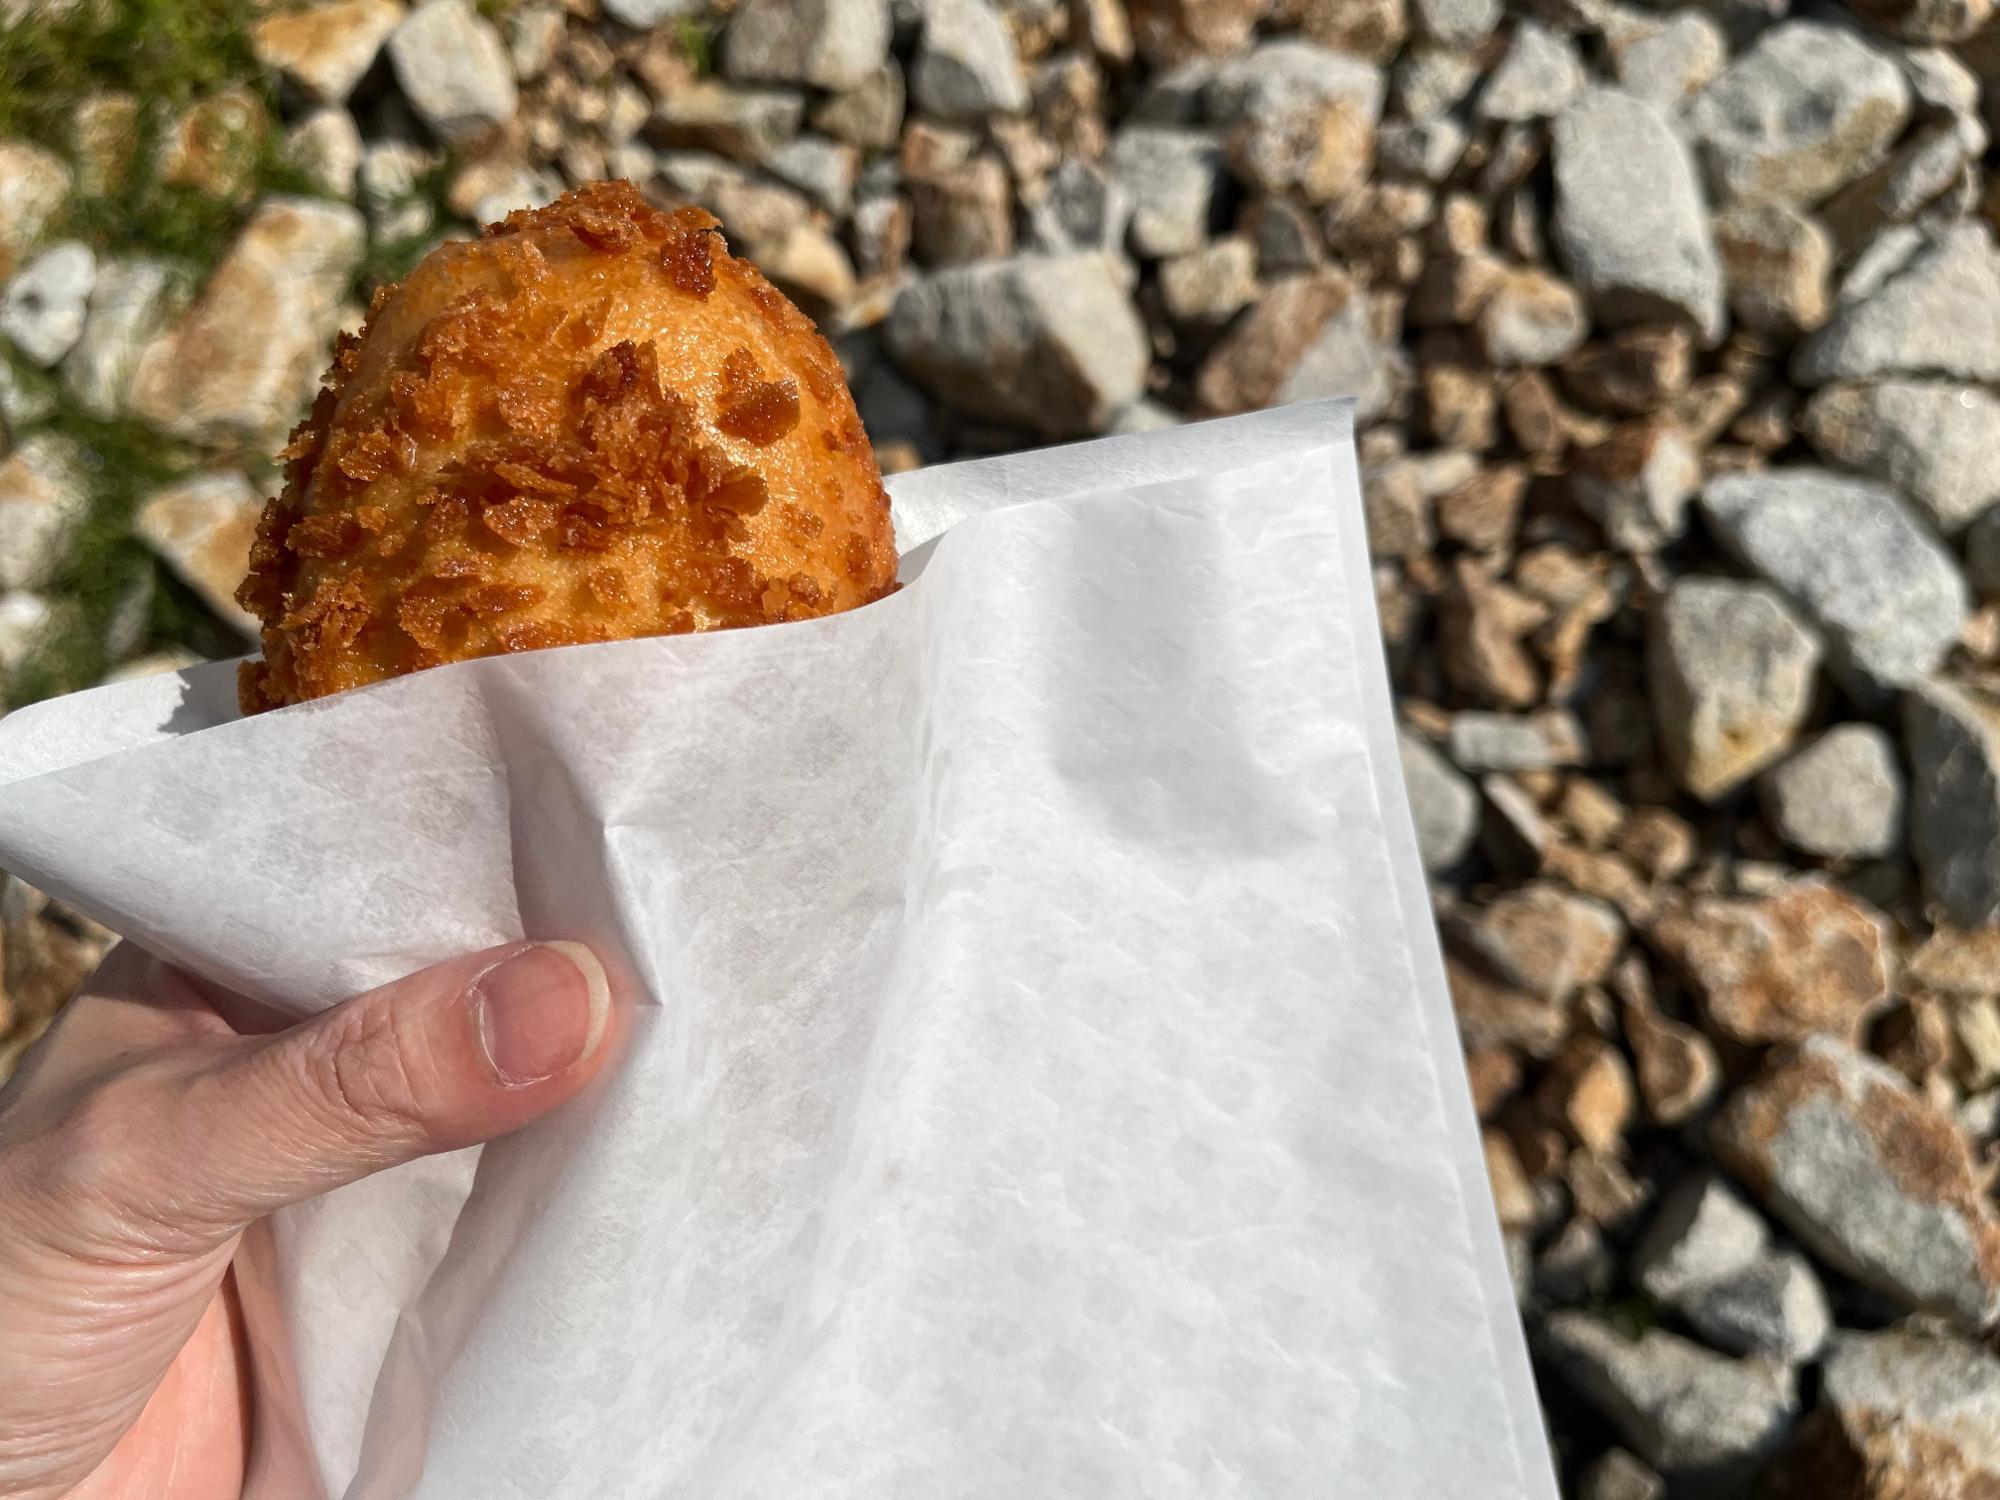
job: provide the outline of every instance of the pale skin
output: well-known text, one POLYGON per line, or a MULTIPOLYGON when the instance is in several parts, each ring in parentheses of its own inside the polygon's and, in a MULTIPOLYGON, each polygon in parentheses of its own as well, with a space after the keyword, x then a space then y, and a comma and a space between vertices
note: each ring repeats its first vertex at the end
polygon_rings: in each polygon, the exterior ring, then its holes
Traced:
POLYGON ((579 1092, 604 1063, 613 1008, 602 966, 579 944, 515 945, 449 961, 350 1000, 284 1032, 245 1036, 226 1023, 195 984, 129 947, 118 947, 0 1093, 0 1371, 0 1495, 10 1500, 230 1500, 242 1493, 253 1425, 249 1353, 231 1268, 246 1230, 272 1212, 404 1161, 489 1140, 527 1124, 579 1092))

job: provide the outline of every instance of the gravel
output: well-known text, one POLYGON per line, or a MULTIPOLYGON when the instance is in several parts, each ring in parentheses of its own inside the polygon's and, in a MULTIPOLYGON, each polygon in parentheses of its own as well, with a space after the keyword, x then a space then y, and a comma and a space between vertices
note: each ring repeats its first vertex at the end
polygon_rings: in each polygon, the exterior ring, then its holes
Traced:
POLYGON ((1775 591, 1765 586, 1722 579, 1689 578, 1676 583, 1654 618, 1647 651, 1658 741, 1669 768, 1684 787, 1706 801, 1722 797, 1784 754, 1808 713, 1821 647, 1815 635, 1775 591))
POLYGON ((924 0, 921 40, 909 80, 911 99, 921 109, 943 120, 976 120, 990 114, 1020 112, 1028 103, 1027 88, 1012 37, 1001 14, 985 0, 924 0))
POLYGON ((55 366, 80 338, 97 273, 96 259, 88 246, 76 241, 64 241, 39 252, 8 282, 0 302, 0 332, 33 363, 44 368, 55 366))
POLYGON ((1910 118, 1909 82, 1894 61, 1844 27, 1799 19, 1769 29, 1687 107, 1684 128, 1701 155, 1711 188, 1721 204, 1814 204, 1879 163, 1910 118))
POLYGON ((1828 387, 1814 395, 1802 414, 1802 433, 1826 459, 1883 481, 1914 502, 1940 531, 1955 534, 2000 500, 2000 482, 1990 458, 2000 447, 2000 399, 1982 388, 1962 382, 1891 380, 1828 387))
POLYGON ((1134 207, 1129 226, 1131 248, 1137 255, 1156 258, 1186 254, 1205 245, 1224 180, 1223 155, 1219 142, 1208 132, 1178 127, 1137 125, 1120 132, 1113 143, 1109 165, 1112 181, 1134 207))
POLYGON ((1938 680, 1919 684, 1904 700, 1905 737, 1912 767, 1910 801, 1911 847, 1923 875, 1925 891, 1950 920, 1970 927, 2000 922, 2000 705, 1977 690, 1938 680))
POLYGON ((860 88, 879 75, 887 64, 891 29, 889 0, 747 0, 733 12, 722 48, 723 69, 732 78, 811 86, 832 91, 860 88))
MULTIPOLYGON (((1874 1494, 1977 1483, 1992 1465, 1965 1433, 1987 1386, 1970 1333, 1992 1310, 1980 1168, 2000 1137, 2000 491, 1991 477, 2000 395, 2000 263, 1988 159, 2000 58, 1988 0, 1622 2, 1617 0, 608 0, 599 8, 526 0, 492 23, 474 0, 342 0, 245 14, 264 71, 203 84, 145 162, 218 237, 208 262, 128 209, 138 99, 102 87, 33 139, 0 140, 0 305, 24 303, 51 243, 86 242, 99 263, 51 380, 16 346, 0 371, 0 697, 107 648, 110 676, 187 662, 162 623, 206 601, 201 643, 223 650, 243 623, 227 596, 277 447, 310 399, 334 329, 356 322, 383 265, 600 172, 629 176, 662 202, 701 201, 836 344, 885 470, 1333 394, 1354 396, 1372 579, 1399 704, 1407 778, 1524 1318, 1546 1354, 1555 1318, 1646 1309, 1655 1333, 1637 1346, 1567 1331, 1570 1361, 1547 1358, 1552 1437, 1569 1493, 1609 1500, 1728 1494, 1776 1444, 1773 1495, 1874 1494), (1657 1292, 1657 1235, 1686 1183, 1718 1183, 1760 1227, 1748 1257, 1657 1292), (317 198, 270 197, 249 157, 206 148, 231 122, 263 128, 317 198), (83 524, 120 544, 117 600, 65 594, 83 524), (133 477, 104 437, 172 459, 176 483, 133 477)), ((0 876, 0 1073, 96 953, 0 876)))
POLYGON ((1780 837, 1803 853, 1831 860, 1886 858, 1904 846, 1905 784, 1892 737, 1872 723, 1847 723, 1830 728, 1761 778, 1759 787, 1767 817, 1780 837))
POLYGON ((912 284, 896 298, 885 329, 889 351, 910 377, 949 405, 974 416, 1059 436, 1103 432, 1112 416, 1141 394, 1147 356, 1144 333, 1114 262, 1100 255, 1026 256, 948 269, 912 284))
POLYGON ((2000 252, 1984 226, 1962 223, 1915 240, 1909 259, 1884 277, 1876 288, 1857 288, 1850 278, 1845 303, 1822 329, 1799 347, 1790 365, 1793 377, 1806 386, 1901 375, 1992 382, 2000 379, 2000 252))
POLYGON ((1978 1329, 2000 1315, 2000 1229, 1968 1149, 1950 1119, 1925 1102, 1889 1066, 1830 1037, 1818 1036, 1776 1062, 1762 1080, 1738 1093, 1716 1124, 1718 1155, 1811 1250, 1834 1267, 1906 1308, 1942 1313, 1978 1329))
POLYGON ((513 116, 519 97, 505 48, 494 28, 465 0, 424 0, 391 34, 386 47, 404 96, 438 138, 448 143, 471 142, 499 128, 513 116))
POLYGON ((1425 740, 1406 730, 1399 734, 1399 745, 1422 861, 1426 870, 1435 873, 1450 869, 1468 852, 1479 827, 1479 795, 1474 786, 1425 740))
POLYGON ((1618 89, 1590 88, 1555 121, 1552 146, 1555 176, 1554 245, 1599 319, 1612 328, 1662 318, 1686 318, 1709 340, 1719 336, 1723 323, 1722 277, 1700 190, 1691 161, 1668 116, 1648 101, 1618 89))
POLYGON ((1724 475, 1704 487, 1699 502, 1709 525, 1727 549, 1786 594, 1825 635, 1849 689, 1878 702, 1886 692, 1913 683, 1937 666, 1960 633, 1968 605, 1967 588, 1950 553, 1893 493, 1879 485, 1814 469, 1786 468, 1759 474, 1724 475))
POLYGON ((1634 1341, 1588 1313, 1563 1312, 1552 1315, 1544 1324, 1543 1350, 1560 1375, 1600 1409, 1634 1451, 1662 1473, 1704 1495, 1723 1494, 1744 1484, 1783 1440, 1798 1410, 1797 1384, 1790 1370, 1777 1360, 1732 1360, 1669 1332, 1653 1328, 1634 1341))

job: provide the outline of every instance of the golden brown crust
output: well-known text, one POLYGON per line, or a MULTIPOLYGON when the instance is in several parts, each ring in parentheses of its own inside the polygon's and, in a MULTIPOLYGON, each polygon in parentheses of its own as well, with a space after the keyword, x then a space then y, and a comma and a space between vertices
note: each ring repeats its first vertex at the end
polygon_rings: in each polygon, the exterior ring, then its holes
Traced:
POLYGON ((449 661, 552 645, 799 619, 859 606, 891 590, 896 564, 886 493, 836 358, 809 320, 725 246, 714 219, 699 209, 659 212, 627 183, 596 183, 488 227, 482 240, 440 247, 401 284, 377 295, 359 339, 343 338, 314 408, 283 451, 285 488, 266 508, 239 600, 263 622, 264 659, 241 676, 245 712, 292 703, 449 661))

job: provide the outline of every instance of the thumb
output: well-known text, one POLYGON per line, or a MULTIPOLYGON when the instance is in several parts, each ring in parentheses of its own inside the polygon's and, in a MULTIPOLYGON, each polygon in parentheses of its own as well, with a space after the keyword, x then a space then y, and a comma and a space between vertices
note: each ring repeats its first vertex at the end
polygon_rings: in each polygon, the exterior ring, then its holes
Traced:
POLYGON ((402 1162, 488 1140, 528 1123, 578 1093, 602 1065, 611 999, 604 969, 590 949, 574 942, 511 945, 442 964, 369 991, 283 1033, 249 1042, 188 1082, 178 1113, 184 1161, 176 1208, 204 1222, 181 1226, 224 1236, 265 1214, 402 1162))

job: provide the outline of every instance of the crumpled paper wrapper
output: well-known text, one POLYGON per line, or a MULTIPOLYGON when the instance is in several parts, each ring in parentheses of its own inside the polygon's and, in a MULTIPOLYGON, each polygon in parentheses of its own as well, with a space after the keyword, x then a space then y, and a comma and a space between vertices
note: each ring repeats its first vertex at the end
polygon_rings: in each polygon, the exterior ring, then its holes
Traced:
POLYGON ((260 1383, 255 1492, 371 1500, 543 1497, 1535 1497, 1555 1494, 1483 1169, 1398 766, 1345 403, 1320 403, 1160 433, 934 469, 893 482, 906 588, 872 607, 821 621, 478 660, 241 721, 227 665, 100 689, 19 711, 0 723, 0 862, 249 1004, 301 1015, 448 955, 531 936, 589 940, 642 996, 616 1076, 544 1123, 482 1149, 411 1165, 277 1216, 244 1270, 260 1383))

